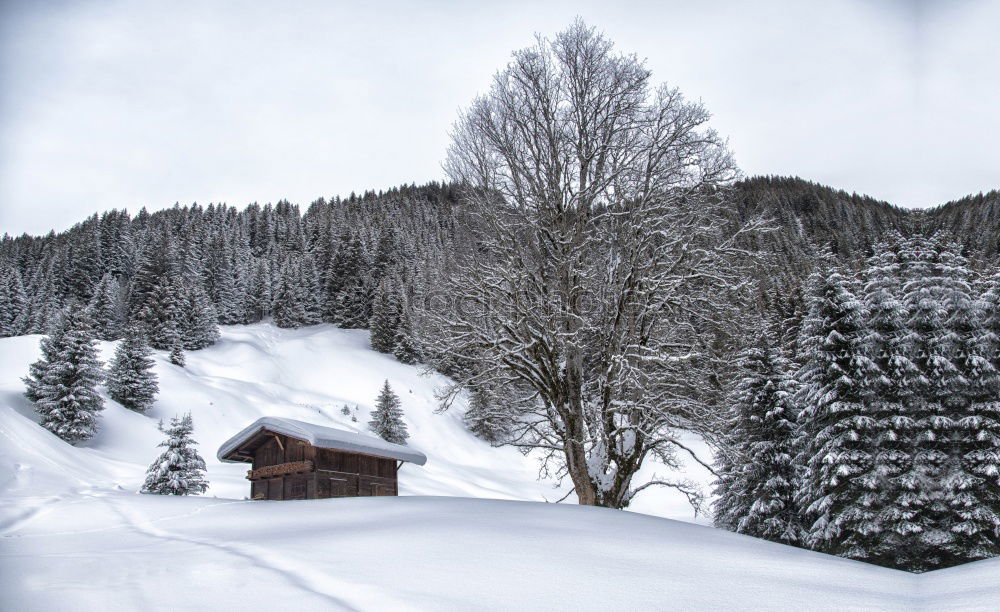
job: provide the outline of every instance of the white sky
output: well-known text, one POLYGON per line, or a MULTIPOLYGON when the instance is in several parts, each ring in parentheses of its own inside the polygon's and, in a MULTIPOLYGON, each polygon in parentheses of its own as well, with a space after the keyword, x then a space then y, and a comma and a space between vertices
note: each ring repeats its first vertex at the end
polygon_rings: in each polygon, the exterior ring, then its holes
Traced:
POLYGON ((794 175, 912 207, 930 206, 1000 185, 1000 44, 997 40, 1000 0, 909 0, 746 2, 539 2, 305 2, 228 1, 85 2, 0 0, 0 232, 35 233, 64 229, 97 210, 218 202, 241 206, 287 198, 304 206, 315 198, 445 178, 440 166, 457 110, 487 88, 492 74, 506 63, 512 50, 532 44, 534 32, 550 35, 566 27, 577 14, 604 31, 620 48, 646 58, 656 81, 666 81, 706 104, 746 174, 794 175))

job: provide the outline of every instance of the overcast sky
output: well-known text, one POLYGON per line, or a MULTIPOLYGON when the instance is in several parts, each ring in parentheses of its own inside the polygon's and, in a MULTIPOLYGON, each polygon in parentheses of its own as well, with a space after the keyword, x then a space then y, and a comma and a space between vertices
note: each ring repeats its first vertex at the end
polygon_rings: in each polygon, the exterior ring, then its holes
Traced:
POLYGON ((304 206, 318 197, 443 179, 441 164, 457 110, 487 88, 492 74, 506 64, 512 50, 532 44, 534 32, 550 35, 566 27, 577 14, 605 32, 621 49, 645 57, 656 81, 665 81, 708 106, 717 130, 728 137, 744 174, 794 175, 914 208, 929 206, 1000 185, 1000 45, 997 41, 1000 0, 716 2, 390 2, 187 2, 85 2, 0 0, 0 232, 33 233, 64 229, 97 210, 221 202, 241 206, 287 198, 304 206))

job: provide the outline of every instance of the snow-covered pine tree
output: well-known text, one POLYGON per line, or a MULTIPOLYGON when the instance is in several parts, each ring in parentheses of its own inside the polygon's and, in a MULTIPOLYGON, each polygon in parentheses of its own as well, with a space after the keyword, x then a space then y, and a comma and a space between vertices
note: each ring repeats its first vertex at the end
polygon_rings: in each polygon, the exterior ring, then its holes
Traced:
POLYGON ((100 218, 100 240, 103 263, 103 271, 111 273, 114 278, 130 278, 134 275, 135 251, 135 242, 132 235, 129 216, 125 210, 111 210, 103 213, 100 218))
POLYGON ((130 321, 141 318, 140 314, 149 304, 158 289, 164 287, 164 279, 171 279, 179 273, 176 251, 169 225, 162 227, 157 227, 155 231, 150 232, 152 239, 141 251, 138 268, 130 285, 128 304, 128 312, 130 321))
POLYGON ((241 279, 235 268, 221 278, 219 301, 216 311, 218 315, 220 324, 238 324, 246 322, 245 288, 239 284, 241 279))
POLYGON ((274 322, 278 327, 287 328, 297 328, 305 325, 308 317, 306 309, 306 294, 302 284, 301 268, 298 262, 291 258, 287 258, 281 267, 281 280, 275 295, 272 309, 274 322))
POLYGON ((333 322, 344 328, 363 328, 367 325, 371 315, 371 295, 364 274, 370 267, 362 244, 357 235, 346 233, 342 238, 331 271, 331 284, 328 288, 330 295, 328 306, 333 322))
POLYGON ((396 346, 396 335, 400 322, 399 318, 400 310, 397 300, 398 295, 387 277, 382 279, 377 288, 372 308, 372 315, 369 322, 371 348, 384 353, 391 353, 396 346))
POLYGON ((0 275, 0 337, 16 336, 26 332, 30 322, 26 319, 28 300, 20 274, 14 266, 2 261, 0 275))
POLYGON ((52 264, 51 260, 40 265, 32 276, 30 285, 31 289, 25 316, 28 333, 46 333, 57 319, 62 308, 60 296, 53 279, 52 264))
POLYGON ((205 478, 206 464, 194 447, 196 443, 191 437, 193 430, 193 423, 190 412, 182 417, 173 417, 169 426, 165 428, 161 420, 159 430, 167 435, 167 439, 158 445, 166 449, 148 468, 145 481, 140 492, 165 495, 187 495, 204 493, 208 486, 208 482, 205 478))
POLYGON ((321 290, 319 276, 313 256, 306 253, 299 261, 299 275, 302 283, 303 301, 303 325, 314 325, 322 322, 321 290))
POLYGON ((335 323, 339 323, 339 303, 341 291, 360 273, 358 261, 351 249, 351 245, 354 240, 353 235, 346 226, 337 239, 333 252, 330 263, 325 275, 324 320, 335 323))
POLYGON ((405 304, 400 304, 399 322, 395 333, 394 346, 392 352, 398 361, 405 364, 418 364, 423 358, 419 343, 414 335, 410 316, 407 308, 405 304))
MULTIPOLYGON (((242 324, 249 323, 247 312, 248 310, 249 292, 254 262, 250 252, 249 242, 245 223, 237 221, 237 229, 235 230, 232 268, 233 286, 233 297, 227 309, 226 319, 242 324)), ((220 313, 220 323, 223 323, 222 313, 220 313)))
POLYGON ((367 284, 363 279, 359 278, 342 290, 338 296, 338 325, 343 328, 352 329, 362 329, 366 327, 371 315, 371 301, 367 284))
POLYGON ((946 296, 953 289, 945 289, 954 283, 947 278, 953 271, 941 259, 942 244, 933 238, 913 238, 907 243, 904 255, 906 262, 903 300, 909 315, 907 323, 915 338, 914 362, 921 374, 913 383, 908 412, 914 423, 913 463, 910 478, 919 484, 919 497, 911 504, 920 526, 919 535, 908 549, 912 565, 907 564, 907 570, 920 571, 955 565, 962 557, 956 534, 952 529, 956 518, 952 509, 956 454, 957 450, 954 438, 957 433, 954 418, 963 399, 964 382, 959 365, 959 338, 951 326, 957 320, 949 314, 946 296))
POLYGON ((179 338, 179 336, 171 345, 168 355, 169 361, 173 364, 183 368, 186 364, 186 358, 183 346, 179 338))
POLYGON ((170 277, 165 276, 160 279, 147 296, 145 304, 136 318, 136 322, 142 324, 148 332, 147 338, 152 347, 163 350, 170 350, 181 339, 185 305, 177 281, 170 277))
POLYGON ((96 389, 104 377, 84 312, 67 308, 60 316, 50 334, 41 341, 42 358, 31 365, 28 376, 23 379, 27 386, 25 394, 35 405, 35 409, 41 416, 41 425, 67 442, 74 443, 92 438, 98 431, 97 413, 104 409, 103 400, 96 389))
POLYGON ((271 314, 272 301, 270 265, 266 259, 260 259, 254 262, 247 291, 245 320, 250 323, 259 322, 265 317, 271 314))
POLYGON ((93 291, 100 278, 103 265, 103 256, 101 247, 98 215, 94 214, 83 222, 74 227, 74 232, 68 236, 68 254, 67 261, 71 262, 66 274, 62 276, 64 293, 70 300, 85 304, 91 299, 93 291))
POLYGON ((95 338, 109 341, 116 340, 121 337, 124 311, 124 306, 119 283, 107 272, 101 279, 94 290, 91 299, 86 308, 87 314, 92 323, 95 338))
POLYGON ((742 357, 742 368, 745 373, 735 392, 733 414, 726 452, 720 454, 718 470, 720 477, 716 484, 715 520, 716 526, 776 542, 797 545, 802 542, 802 528, 794 498, 797 483, 794 463, 796 430, 794 406, 792 400, 797 386, 782 352, 781 342, 767 329, 761 334, 758 346, 746 349, 742 357))
POLYGON ((180 281, 181 308, 181 316, 178 328, 184 349, 189 350, 198 350, 213 345, 219 338, 218 317, 214 307, 203 287, 200 278, 191 274, 180 281))
POLYGON ((408 437, 407 428, 402 419, 403 413, 400 399, 394 392, 386 380, 377 399, 375 410, 371 413, 371 419, 368 424, 370 430, 385 440, 397 444, 405 444, 408 437))
POLYGON ((868 336, 864 339, 865 353, 871 356, 880 373, 874 380, 869 408, 875 423, 876 437, 875 471, 883 482, 879 490, 877 545, 873 546, 871 560, 894 567, 909 567, 914 546, 922 530, 919 513, 921 480, 913 476, 913 452, 915 423, 909 411, 913 403, 913 389, 919 386, 921 374, 914 363, 916 338, 907 326, 908 313, 901 299, 902 285, 901 236, 890 243, 876 245, 875 253, 866 261, 863 297, 868 314, 868 336))
POLYGON ((242 302, 237 294, 236 281, 236 274, 233 263, 232 244, 222 232, 217 232, 209 239, 209 247, 206 254, 205 287, 219 318, 219 322, 223 324, 232 324, 242 322, 244 308, 242 302))
POLYGON ((1000 555, 1000 274, 993 274, 981 284, 972 320, 978 323, 973 329, 968 342, 966 375, 973 383, 969 412, 957 423, 962 434, 960 449, 961 465, 971 484, 957 498, 960 521, 959 526, 969 525, 963 535, 971 559, 1000 555))
POLYGON ((978 296, 972 286, 969 267, 958 244, 945 244, 936 258, 941 272, 943 305, 948 317, 947 326, 951 336, 946 342, 951 348, 942 351, 959 370, 953 375, 941 380, 941 403, 947 412, 952 428, 949 444, 948 480, 945 488, 952 513, 948 521, 955 548, 955 564, 996 556, 1000 551, 1000 488, 998 484, 1000 416, 1000 377, 991 359, 995 350, 996 338, 991 328, 997 315, 989 311, 994 305, 987 291, 978 296))
POLYGON ((391 226, 385 228, 379 236, 372 268, 372 279, 375 284, 380 283, 383 279, 396 264, 398 258, 395 232, 391 226))
POLYGON ((497 446, 501 443, 510 435, 512 415, 503 409, 503 404, 497 401, 490 392, 484 389, 477 389, 470 392, 469 406, 463 418, 466 427, 475 435, 481 439, 497 446))
POLYGON ((152 352, 142 330, 137 326, 130 326, 126 331, 116 350, 115 355, 110 364, 107 380, 108 391, 111 398, 133 411, 144 413, 152 406, 158 391, 157 377, 152 370, 154 362, 151 358, 152 352))
POLYGON ((807 359, 797 375, 802 385, 794 401, 799 409, 798 423, 800 455, 795 462, 804 468, 795 500, 804 513, 805 545, 817 550, 857 559, 872 558, 874 541, 880 529, 877 504, 881 483, 875 470, 876 421, 868 411, 873 383, 878 374, 875 364, 864 352, 867 333, 864 306, 853 293, 851 281, 838 271, 827 275, 817 272, 810 278, 800 355, 807 359))

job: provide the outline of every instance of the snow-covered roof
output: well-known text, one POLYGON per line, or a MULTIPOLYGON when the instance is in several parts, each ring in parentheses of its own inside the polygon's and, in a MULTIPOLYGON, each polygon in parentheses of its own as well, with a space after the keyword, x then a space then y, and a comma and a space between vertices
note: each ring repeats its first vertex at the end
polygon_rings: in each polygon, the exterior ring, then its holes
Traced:
POLYGON ((237 463, 241 461, 225 458, 231 453, 237 450, 241 445, 261 431, 266 430, 304 441, 316 447, 380 456, 422 465, 428 460, 423 453, 402 445, 391 443, 376 437, 309 423, 292 419, 268 416, 260 418, 221 445, 217 454, 219 461, 237 463))

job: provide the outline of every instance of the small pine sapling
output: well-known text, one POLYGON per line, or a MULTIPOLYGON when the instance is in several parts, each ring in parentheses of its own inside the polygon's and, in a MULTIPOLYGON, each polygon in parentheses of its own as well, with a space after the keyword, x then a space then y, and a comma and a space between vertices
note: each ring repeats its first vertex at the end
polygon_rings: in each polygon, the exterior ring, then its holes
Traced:
POLYGON ((204 461, 193 446, 197 443, 190 437, 193 431, 193 423, 190 412, 182 417, 173 417, 169 427, 164 427, 161 420, 159 430, 167 435, 167 439, 158 445, 166 449, 149 467, 140 492, 164 495, 187 495, 204 493, 208 486, 208 482, 205 477, 206 466, 204 461))
POLYGON ((403 413, 399 397, 395 394, 386 380, 377 400, 376 407, 372 414, 372 418, 369 422, 369 429, 387 441, 398 444, 406 444, 406 439, 409 437, 406 426, 402 419, 403 413))
POLYGON ((186 360, 183 348, 179 340, 171 346, 169 354, 169 360, 171 363, 180 367, 185 367, 186 363, 186 360))

